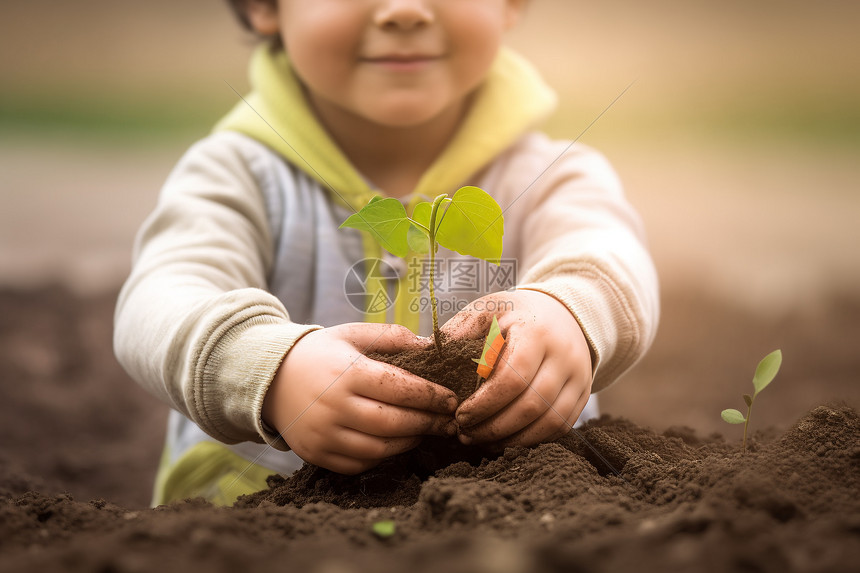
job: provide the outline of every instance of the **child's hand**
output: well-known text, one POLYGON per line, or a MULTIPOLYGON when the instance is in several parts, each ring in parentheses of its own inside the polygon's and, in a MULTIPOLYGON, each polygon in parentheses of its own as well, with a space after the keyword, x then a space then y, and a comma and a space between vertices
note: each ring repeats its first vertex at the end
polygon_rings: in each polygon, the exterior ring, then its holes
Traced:
POLYGON ((496 442, 501 446, 530 445, 558 438, 568 432, 587 402, 592 387, 592 368, 590 350, 579 324, 567 308, 555 298, 537 291, 519 290, 512 292, 495 293, 476 300, 446 323, 441 329, 451 336, 459 338, 476 338, 485 336, 494 314, 507 341, 491 375, 474 394, 462 403, 456 413, 461 442, 468 444, 496 442))
POLYGON ((406 328, 396 325, 352 323, 314 331, 302 337, 287 354, 266 395, 263 407, 263 420, 279 432, 294 452, 307 462, 341 473, 354 474, 367 470, 386 458, 413 448, 420 443, 422 435, 453 436, 456 432, 453 414, 458 400, 453 392, 403 370, 365 357, 369 352, 391 353, 430 343, 419 338, 406 328))

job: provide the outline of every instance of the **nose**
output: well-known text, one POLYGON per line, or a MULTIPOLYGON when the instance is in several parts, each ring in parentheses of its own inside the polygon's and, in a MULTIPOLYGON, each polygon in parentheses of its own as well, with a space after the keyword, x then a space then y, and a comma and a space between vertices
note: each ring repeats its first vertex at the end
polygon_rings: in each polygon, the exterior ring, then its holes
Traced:
POLYGON ((388 0, 380 3, 375 15, 375 23, 382 28, 393 30, 410 30, 427 26, 433 22, 434 18, 433 11, 426 0, 388 0))

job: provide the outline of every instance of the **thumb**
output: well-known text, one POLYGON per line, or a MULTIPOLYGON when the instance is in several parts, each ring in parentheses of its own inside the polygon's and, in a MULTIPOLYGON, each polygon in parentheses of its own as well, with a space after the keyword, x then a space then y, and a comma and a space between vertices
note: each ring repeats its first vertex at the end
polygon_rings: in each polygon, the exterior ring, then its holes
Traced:
POLYGON ((352 323, 343 326, 346 330, 346 337, 353 346, 363 354, 374 353, 391 354, 407 350, 418 349, 428 345, 430 340, 418 336, 405 326, 394 324, 368 323, 352 323))
POLYGON ((444 324, 440 329, 451 338, 458 339, 475 339, 485 336, 490 327, 493 317, 492 313, 474 310, 473 308, 468 307, 459 312, 444 324))

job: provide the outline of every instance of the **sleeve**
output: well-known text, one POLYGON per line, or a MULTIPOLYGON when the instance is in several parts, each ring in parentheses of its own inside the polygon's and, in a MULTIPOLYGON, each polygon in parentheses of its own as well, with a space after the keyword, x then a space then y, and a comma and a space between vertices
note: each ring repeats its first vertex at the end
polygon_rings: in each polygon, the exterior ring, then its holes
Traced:
POLYGON ((132 272, 120 292, 115 314, 114 347, 117 358, 133 379, 191 420, 212 437, 223 442, 264 441, 281 450, 289 448, 281 438, 262 427, 261 410, 265 393, 286 353, 301 336, 321 326, 292 323, 282 303, 266 290, 266 278, 273 263, 273 246, 262 192, 241 148, 223 137, 213 136, 192 147, 170 175, 161 192, 156 209, 144 223, 136 239, 132 272))
POLYGON ((561 301, 577 319, 591 348, 594 378, 593 391, 597 392, 607 387, 633 366, 645 353, 653 341, 659 320, 659 291, 656 271, 646 246, 641 220, 625 197, 615 172, 602 155, 584 146, 556 143, 544 165, 558 159, 536 182, 529 192, 522 225, 521 264, 524 271, 518 288, 541 291, 561 301))

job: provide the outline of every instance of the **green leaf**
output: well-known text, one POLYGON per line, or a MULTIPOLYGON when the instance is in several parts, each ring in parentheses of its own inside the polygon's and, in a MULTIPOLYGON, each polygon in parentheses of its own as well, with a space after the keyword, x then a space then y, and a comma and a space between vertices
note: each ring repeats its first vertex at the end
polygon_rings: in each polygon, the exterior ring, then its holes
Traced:
POLYGON ((425 228, 429 228, 430 224, 431 206, 430 202, 420 202, 413 208, 412 219, 424 226, 425 228))
POLYGON ((724 421, 731 424, 743 424, 746 420, 742 413, 735 409, 726 409, 721 412, 721 416, 724 421))
POLYGON ((769 384, 774 379, 780 368, 782 360, 781 350, 775 350, 766 356, 758 365, 755 372, 753 380, 753 384, 755 388, 754 397, 769 384))
POLYGON ((340 228, 348 227, 370 232, 382 247, 398 257, 405 257, 409 251, 408 232, 411 225, 406 215, 405 209, 398 199, 390 198, 380 198, 376 196, 364 207, 358 212, 350 216, 341 224, 340 228))
POLYGON ((428 234, 423 229, 412 224, 410 224, 407 234, 407 238, 408 244, 411 250, 417 253, 429 253, 430 241, 428 234))
POLYGON ((502 252, 502 242, 504 222, 501 208, 491 196, 478 187, 467 186, 459 189, 453 196, 444 213, 437 214, 436 222, 437 226, 436 240, 440 245, 464 255, 473 256, 499 265, 502 252))
POLYGON ((396 528, 395 522, 392 520, 384 520, 373 523, 372 528, 372 532, 376 535, 381 538, 388 538, 394 535, 396 528))
POLYGON ((425 229, 429 229, 430 224, 431 204, 427 202, 420 202, 414 207, 412 215, 412 220, 422 226, 423 228, 411 223, 407 236, 409 244, 413 251, 420 253, 428 253, 430 248, 429 235, 425 229))
POLYGON ((751 407, 753 400, 753 398, 749 395, 744 393, 743 398, 745 402, 748 407, 751 407))

